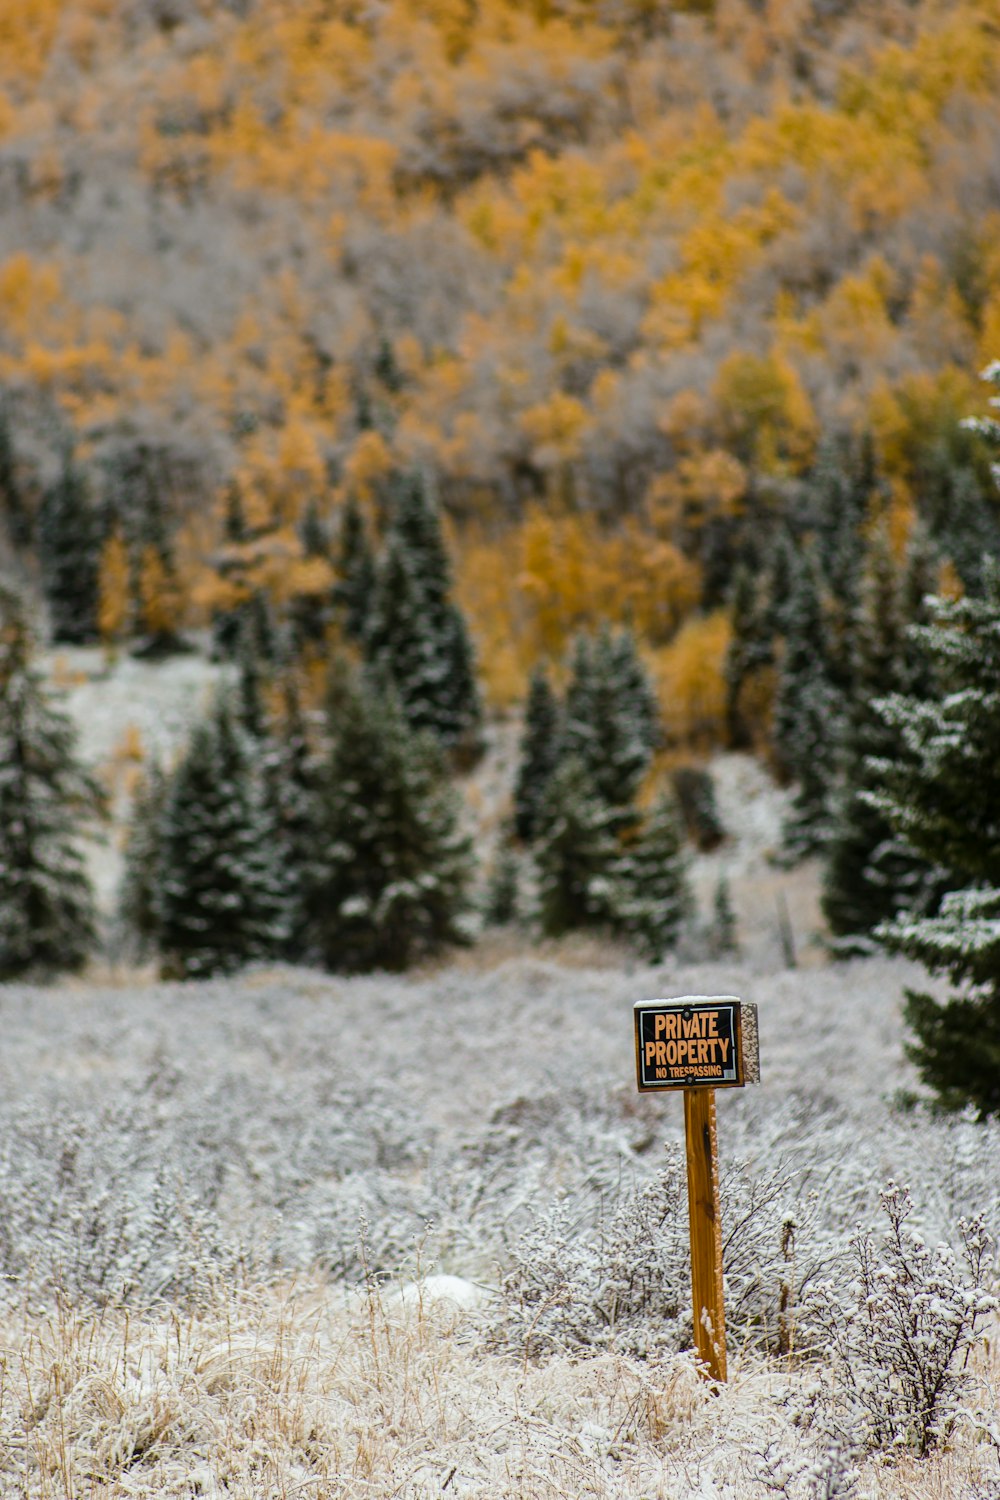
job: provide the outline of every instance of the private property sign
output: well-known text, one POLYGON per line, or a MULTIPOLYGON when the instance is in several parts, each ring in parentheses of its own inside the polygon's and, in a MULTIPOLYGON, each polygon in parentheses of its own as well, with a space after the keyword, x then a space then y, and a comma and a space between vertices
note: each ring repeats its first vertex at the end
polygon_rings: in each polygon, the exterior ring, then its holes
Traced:
POLYGON ((733 997, 688 996, 678 1000, 637 1001, 634 1008, 637 1084, 642 1092, 699 1087, 740 1087, 759 1080, 756 1007, 733 997))
POLYGON ((688 996, 641 1001, 634 1004, 634 1021, 637 1083, 640 1092, 681 1091, 684 1099, 685 1136, 692 1277, 692 1302, 695 1344, 702 1371, 714 1382, 726 1381, 726 1349, 722 1262, 721 1215, 717 1153, 715 1090, 760 1081, 759 1054, 756 1006, 731 996, 688 996))

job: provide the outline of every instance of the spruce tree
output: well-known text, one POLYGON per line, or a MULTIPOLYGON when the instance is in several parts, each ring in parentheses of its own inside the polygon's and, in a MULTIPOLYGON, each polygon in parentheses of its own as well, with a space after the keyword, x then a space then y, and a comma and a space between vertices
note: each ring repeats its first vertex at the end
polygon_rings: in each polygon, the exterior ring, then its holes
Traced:
POLYGON ((100 810, 100 791, 75 759, 75 735, 67 717, 50 702, 32 665, 33 644, 23 603, 13 590, 0 585, 0 981, 28 973, 79 969, 95 940, 95 911, 92 891, 77 842, 78 820, 100 810))
POLYGON ((508 925, 517 919, 519 910, 519 867, 517 854, 510 844, 504 843, 497 851, 491 871, 486 893, 484 915, 487 923, 494 926, 508 925))
POLYGON ((821 849, 830 833, 830 806, 839 740, 842 702, 830 679, 825 624, 816 568, 810 555, 801 553, 785 618, 785 639, 774 712, 774 748, 779 767, 796 782, 792 806, 783 829, 783 847, 787 858, 794 860, 821 849))
POLYGON ((562 761, 548 783, 541 813, 541 830, 536 849, 539 913, 543 930, 554 937, 576 928, 609 927, 615 922, 618 895, 616 883, 620 846, 615 835, 615 817, 593 785, 584 763, 574 755, 562 761))
POLYGON ((104 531, 100 516, 91 501, 84 477, 68 449, 64 456, 59 476, 44 494, 39 515, 39 551, 44 592, 50 615, 52 640, 61 643, 80 644, 98 639, 99 570, 104 531))
POLYGON ((907 567, 901 572, 894 560, 885 531, 873 536, 862 581, 852 644, 852 693, 848 707, 840 767, 841 784, 833 802, 832 833, 825 851, 822 906, 839 951, 867 951, 875 946, 871 934, 878 924, 902 910, 927 910, 939 897, 934 870, 902 841, 868 796, 880 786, 871 758, 901 759, 908 753, 899 733, 886 723, 876 706, 878 699, 896 691, 912 692, 921 690, 906 633, 908 623, 918 623, 923 610, 921 576, 926 584, 927 553, 919 537, 913 542, 907 567))
POLYGON ((10 411, 6 401, 0 398, 0 513, 3 517, 9 538, 15 549, 27 546, 32 538, 33 526, 24 485, 20 476, 14 444, 10 411))
POLYGON ((412 728, 431 730, 445 746, 471 758, 479 747, 482 707, 475 676, 473 651, 463 616, 450 597, 451 573, 438 510, 430 502, 420 481, 410 478, 397 489, 394 512, 378 577, 365 643, 366 659, 394 690, 412 728))
POLYGON ((615 925, 631 939, 644 957, 657 963, 675 946, 680 928, 691 906, 678 812, 672 798, 661 796, 654 805, 638 837, 622 856, 616 870, 615 925))
MULTIPOLYGON (((331 615, 331 602, 328 589, 324 587, 314 592, 295 593, 289 604, 289 613, 293 637, 296 645, 300 649, 307 645, 318 646, 324 642, 331 615)), ((328 537, 315 503, 310 501, 297 530, 304 560, 308 563, 330 565, 332 561, 328 537)))
POLYGON ((869 794, 872 803, 920 857, 944 870, 949 888, 936 917, 899 916, 876 930, 884 946, 922 962, 931 973, 945 973, 959 990, 943 1003, 926 993, 907 991, 906 1015, 916 1037, 909 1050, 922 1075, 947 1109, 972 1104, 982 1115, 1000 1114, 1000 754, 1000 561, 988 558, 983 566, 983 597, 932 601, 930 626, 916 628, 918 639, 935 664, 941 689, 935 701, 897 694, 880 702, 886 724, 901 735, 908 751, 906 758, 872 762, 883 789, 869 794))
POLYGON ((263 741, 267 734, 267 715, 264 699, 261 663, 258 654, 253 624, 248 614, 240 618, 236 654, 238 669, 238 687, 237 696, 239 725, 255 741, 263 741))
POLYGON ((155 898, 164 973, 171 977, 201 978, 232 973, 249 962, 281 956, 287 938, 288 914, 286 854, 256 770, 254 745, 240 728, 228 703, 223 699, 210 718, 195 729, 185 755, 170 779, 160 826, 160 856, 155 898))
MULTIPOLYGON (((223 543, 230 556, 220 558, 218 565, 220 575, 224 576, 232 570, 233 558, 250 536, 241 494, 238 485, 232 483, 227 487, 223 520, 223 543)), ((240 638, 240 629, 246 607, 241 603, 232 607, 215 609, 212 620, 213 655, 228 661, 236 656, 240 638)))
POLYGON ((577 756, 587 771, 597 792, 617 814, 617 825, 621 830, 634 820, 634 800, 652 757, 658 725, 658 706, 629 633, 615 638, 605 625, 591 642, 580 636, 574 647, 570 684, 567 691, 564 736, 564 753, 577 756))
POLYGON ((375 559, 369 542, 363 516, 355 498, 351 495, 345 504, 341 521, 336 562, 337 581, 333 593, 334 604, 341 620, 344 633, 351 641, 362 642, 368 633, 376 581, 375 559))
POLYGON ((768 618, 767 604, 761 576, 745 564, 739 564, 734 575, 730 597, 731 631, 724 664, 726 691, 726 720, 729 743, 734 749, 748 748, 753 742, 754 726, 748 719, 745 703, 747 689, 752 679, 772 665, 774 657, 774 641, 768 618))
POLYGON ((438 739, 430 733, 413 732, 393 695, 382 695, 367 683, 350 694, 342 704, 325 784, 322 826, 328 855, 317 897, 323 917, 319 939, 324 964, 333 971, 403 970, 419 958, 466 940, 461 922, 467 910, 472 863, 471 845, 460 826, 458 802, 447 778, 438 739))
POLYGON ((543 667, 537 666, 531 676, 520 748, 520 758, 514 790, 514 825, 518 838, 531 843, 538 833, 540 810, 549 780, 558 763, 561 746, 561 715, 558 701, 543 667))
POLYGON ((277 824, 281 847, 285 850, 288 906, 288 929, 284 952, 289 961, 302 964, 320 961, 322 947, 320 937, 325 918, 324 889, 326 865, 326 842, 323 826, 323 770, 320 757, 311 740, 294 675, 289 671, 284 678, 280 719, 264 751, 262 767, 267 798, 277 824))
POLYGON ((645 753, 644 773, 652 756, 662 743, 660 703, 647 670, 640 657, 634 633, 630 628, 623 628, 609 639, 609 669, 618 694, 622 716, 631 721, 630 729, 645 753))

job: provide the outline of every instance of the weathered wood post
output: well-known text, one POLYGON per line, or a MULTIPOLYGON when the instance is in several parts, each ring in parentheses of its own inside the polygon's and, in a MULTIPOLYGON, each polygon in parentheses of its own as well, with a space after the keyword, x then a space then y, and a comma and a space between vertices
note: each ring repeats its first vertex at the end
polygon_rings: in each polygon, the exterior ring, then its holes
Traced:
POLYGON ((725 1383, 727 1377, 722 1260, 721 1218, 717 1150, 715 1091, 710 1088, 691 1088, 684 1091, 684 1102, 694 1338, 699 1360, 711 1378, 725 1383))
POLYGON ((695 1348, 704 1374, 713 1381, 724 1382, 727 1377, 715 1096, 715 1088, 738 1087, 760 1080, 756 1006, 732 997, 687 996, 669 1000, 640 1001, 634 1006, 637 1085, 641 1092, 684 1091, 684 1104, 695 1348))

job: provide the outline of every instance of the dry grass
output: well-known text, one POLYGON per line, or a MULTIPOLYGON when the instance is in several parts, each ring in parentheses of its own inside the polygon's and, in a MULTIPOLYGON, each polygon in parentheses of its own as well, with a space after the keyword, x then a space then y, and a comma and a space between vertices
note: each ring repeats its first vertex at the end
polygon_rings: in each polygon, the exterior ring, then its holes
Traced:
MULTIPOLYGON (((685 1356, 652 1365, 609 1354, 532 1363, 486 1352, 475 1334, 475 1316, 448 1302, 373 1290, 350 1297, 318 1282, 240 1292, 220 1290, 212 1305, 196 1315, 169 1310, 139 1319, 116 1309, 88 1315, 61 1305, 45 1312, 25 1307, 4 1326, 0 1379, 0 1483, 3 1495, 28 1500, 117 1500, 125 1496, 242 1497, 248 1500, 379 1496, 409 1500, 446 1494, 489 1500, 551 1500, 755 1496, 770 1493, 755 1478, 759 1455, 776 1442, 794 1450, 793 1397, 806 1378, 738 1355, 730 1385, 718 1396, 699 1380, 685 1356)), ((986 1497, 996 1494, 996 1456, 968 1430, 947 1452, 921 1464, 873 1465, 863 1473, 859 1494, 875 1497, 986 1497)), ((998 1362, 995 1345, 990 1354, 995 1382, 998 1362)))

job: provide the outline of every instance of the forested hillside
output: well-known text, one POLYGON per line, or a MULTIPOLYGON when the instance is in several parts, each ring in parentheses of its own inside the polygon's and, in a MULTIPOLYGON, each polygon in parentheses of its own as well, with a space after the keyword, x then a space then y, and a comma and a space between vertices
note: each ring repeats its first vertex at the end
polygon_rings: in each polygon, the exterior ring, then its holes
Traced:
MULTIPOLYGON (((59 635, 61 578, 75 580, 62 630, 119 640, 193 626, 259 592, 280 620, 295 599, 321 600, 336 583, 339 521, 350 499, 374 535, 384 524, 391 475, 422 469, 451 519, 459 585, 489 695, 501 704, 522 696, 536 660, 560 653, 583 620, 629 621, 657 662, 677 739, 733 735, 722 682, 738 563, 758 574, 776 536, 821 533, 832 474, 859 491, 858 531, 883 523, 897 561, 919 515, 955 583, 967 585, 997 528, 997 494, 979 441, 957 423, 983 405, 976 373, 1000 348, 1000 29, 993 0, 880 4, 837 0, 399 0, 365 6, 346 0, 36 0, 0 14, 0 481, 8 558, 29 569, 48 548, 48 601, 59 635)), ((747 696, 748 733, 769 713, 774 684, 763 678, 747 696)))

